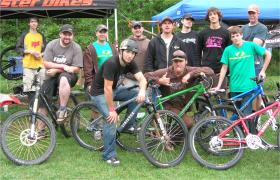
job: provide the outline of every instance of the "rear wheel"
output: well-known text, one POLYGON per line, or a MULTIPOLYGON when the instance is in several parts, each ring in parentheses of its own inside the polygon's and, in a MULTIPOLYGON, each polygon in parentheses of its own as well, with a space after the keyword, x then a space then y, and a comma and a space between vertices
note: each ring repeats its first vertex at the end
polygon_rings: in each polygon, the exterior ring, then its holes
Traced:
POLYGON ((47 120, 45 116, 38 114, 36 115, 35 134, 33 138, 30 137, 31 129, 31 120, 32 114, 28 111, 20 111, 10 116, 3 124, 1 135, 1 144, 3 152, 10 160, 19 165, 30 165, 39 164, 47 160, 50 156, 54 150, 56 142, 56 135, 54 126, 47 120), (41 126, 44 125, 44 130, 39 130, 38 126, 41 126))
POLYGON ((186 153, 187 149, 187 130, 186 126, 180 118, 174 113, 170 111, 162 110, 158 112, 162 123, 160 126, 158 119, 156 119, 156 114, 150 114, 145 120, 141 128, 140 137, 141 147, 143 152, 145 156, 148 160, 150 162, 154 165, 158 167, 165 168, 175 166, 180 163, 183 159, 186 153), (164 136, 163 132, 160 127, 162 125, 166 131, 166 135, 164 136))
POLYGON ((11 46, 3 50, 0 55, 0 72, 2 76, 6 79, 11 80, 17 80, 22 79, 22 56, 15 51, 15 46, 11 46))
POLYGON ((79 144, 81 146, 90 150, 101 150, 103 147, 103 132, 102 134, 103 127, 103 123, 106 121, 93 103, 89 102, 85 102, 77 105, 73 110, 70 123, 72 134, 74 138, 79 144))
POLYGON ((206 167, 220 170, 227 169, 235 165, 241 158, 244 152, 243 145, 239 142, 245 139, 242 132, 238 126, 233 127, 223 138, 219 137, 220 133, 222 132, 231 125, 231 121, 228 120, 222 117, 215 117, 213 116, 199 122, 193 127, 190 133, 189 138, 189 144, 192 155, 197 162, 206 167), (224 140, 229 140, 229 139, 236 142, 230 142, 224 140))

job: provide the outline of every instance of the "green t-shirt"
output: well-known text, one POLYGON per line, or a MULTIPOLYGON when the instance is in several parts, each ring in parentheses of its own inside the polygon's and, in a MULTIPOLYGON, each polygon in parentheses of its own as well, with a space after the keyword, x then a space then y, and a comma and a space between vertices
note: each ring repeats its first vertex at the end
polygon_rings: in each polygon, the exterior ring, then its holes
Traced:
POLYGON ((257 86, 256 85, 255 81, 254 81, 249 78, 255 77, 254 56, 257 55, 263 56, 265 53, 265 49, 262 47, 252 42, 243 41, 243 43, 241 47, 236 47, 238 46, 232 45, 228 46, 224 51, 222 56, 221 63, 228 65, 229 70, 230 74, 229 84, 230 92, 245 92, 250 90, 257 86))
POLYGON ((103 45, 99 44, 97 41, 93 43, 93 45, 96 51, 98 59, 98 69, 100 69, 103 64, 107 59, 113 55, 112 49, 111 48, 108 42, 107 42, 103 45))

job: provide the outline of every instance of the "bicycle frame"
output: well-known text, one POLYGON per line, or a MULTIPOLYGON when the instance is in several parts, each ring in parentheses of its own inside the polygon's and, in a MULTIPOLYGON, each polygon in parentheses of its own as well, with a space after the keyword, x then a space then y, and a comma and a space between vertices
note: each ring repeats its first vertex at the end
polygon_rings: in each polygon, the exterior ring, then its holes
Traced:
POLYGON ((270 124, 274 123, 276 122, 273 122, 275 119, 280 110, 280 101, 278 98, 274 103, 268 106, 263 109, 256 112, 245 117, 243 117, 235 121, 228 127, 217 136, 224 142, 234 143, 232 144, 224 144, 225 146, 228 145, 232 146, 237 145, 235 146, 240 146, 240 144, 246 144, 246 141, 244 140, 239 140, 228 138, 224 138, 234 127, 240 124, 242 124, 243 129, 245 134, 246 135, 250 134, 249 130, 245 122, 245 121, 249 120, 266 112, 275 108, 276 108, 268 119, 263 125, 261 129, 259 131, 257 135, 259 137, 261 137, 264 133, 270 124))
POLYGON ((167 96, 163 97, 161 97, 157 95, 157 106, 159 106, 162 111, 164 109, 163 104, 164 102, 175 98, 176 97, 180 96, 187 93, 194 92, 196 92, 195 93, 189 101, 183 108, 179 113, 178 116, 181 117, 186 113, 189 108, 199 96, 206 92, 204 85, 201 83, 199 83, 199 84, 183 90, 177 92, 167 96))

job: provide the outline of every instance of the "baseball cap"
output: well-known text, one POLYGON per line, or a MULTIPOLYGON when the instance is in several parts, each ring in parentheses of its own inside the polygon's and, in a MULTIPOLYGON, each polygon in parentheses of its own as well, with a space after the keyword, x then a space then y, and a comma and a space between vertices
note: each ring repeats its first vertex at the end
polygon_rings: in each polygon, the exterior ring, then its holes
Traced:
POLYGON ((177 50, 173 53, 172 57, 172 61, 178 60, 183 61, 187 60, 186 59, 186 54, 181 50, 177 50))
POLYGON ((171 17, 167 16, 165 17, 161 20, 160 25, 165 21, 171 21, 169 22, 173 23, 173 19, 171 17))
POLYGON ((184 19, 192 19, 190 20, 195 21, 194 18, 193 18, 191 13, 188 13, 184 15, 183 18, 184 19))
POLYGON ((101 24, 97 26, 96 31, 97 32, 101 32, 99 31, 104 30, 108 31, 108 30, 107 26, 106 26, 102 24, 101 24))
POLYGON ((139 26, 137 27, 142 27, 142 23, 138 21, 132 21, 132 26, 131 27, 133 28, 139 26))
POLYGON ((259 7, 255 4, 253 4, 248 7, 248 12, 252 12, 259 13, 260 11, 259 12, 259 7))
POLYGON ((67 32, 69 32, 73 34, 73 32, 74 30, 72 25, 68 24, 65 24, 61 27, 60 32, 60 33, 67 32))

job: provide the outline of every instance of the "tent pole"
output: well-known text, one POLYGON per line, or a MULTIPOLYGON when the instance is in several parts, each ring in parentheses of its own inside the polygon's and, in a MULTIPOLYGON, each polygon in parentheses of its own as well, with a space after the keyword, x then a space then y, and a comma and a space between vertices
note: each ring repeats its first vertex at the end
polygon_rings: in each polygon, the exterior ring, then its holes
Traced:
POLYGON ((118 51, 118 33, 117 20, 117 9, 114 9, 115 24, 115 46, 118 51))
MULTIPOLYGON (((106 21, 106 25, 109 31, 109 21, 107 17, 106 21)), ((107 40, 109 42, 110 42, 109 38, 109 34, 108 33, 107 40)))

